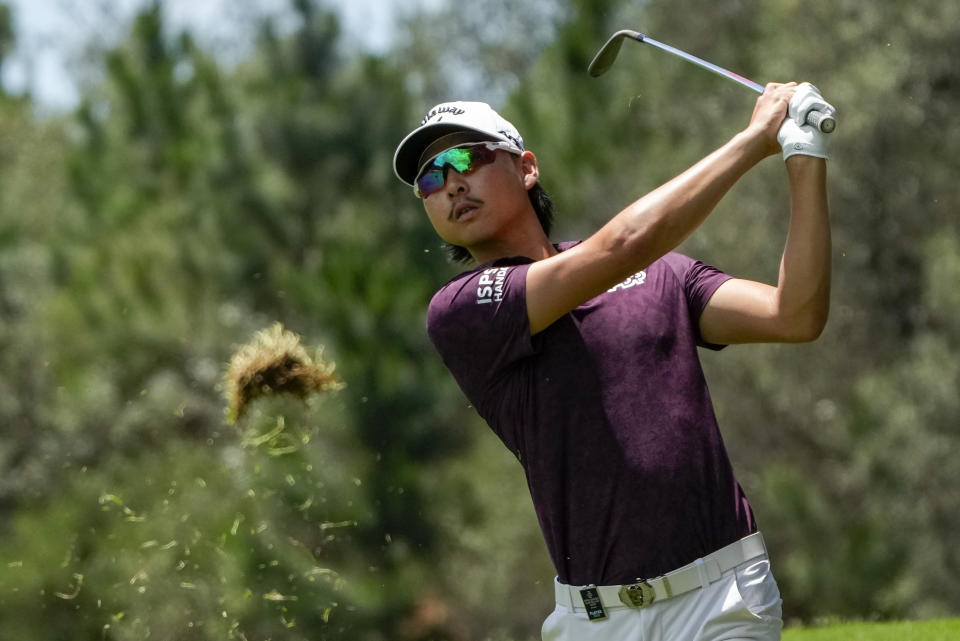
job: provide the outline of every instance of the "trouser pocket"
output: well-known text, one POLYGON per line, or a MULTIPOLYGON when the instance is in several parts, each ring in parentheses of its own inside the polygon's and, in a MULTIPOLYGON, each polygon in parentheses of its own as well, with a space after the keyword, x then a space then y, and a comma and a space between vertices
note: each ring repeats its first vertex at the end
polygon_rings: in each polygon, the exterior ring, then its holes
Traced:
POLYGON ((758 559, 739 566, 735 571, 737 589, 748 611, 757 618, 765 621, 782 622, 782 602, 780 592, 774 577, 770 569, 770 563, 768 559, 758 559))

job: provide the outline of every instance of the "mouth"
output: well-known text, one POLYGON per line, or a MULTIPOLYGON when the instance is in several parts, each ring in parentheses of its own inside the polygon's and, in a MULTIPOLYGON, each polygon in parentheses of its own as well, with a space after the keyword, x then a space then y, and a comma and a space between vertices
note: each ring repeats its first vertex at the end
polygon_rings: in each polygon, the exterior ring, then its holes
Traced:
POLYGON ((472 213, 478 209, 481 203, 472 200, 470 201, 461 201, 454 206, 451 212, 451 217, 455 222, 465 218, 469 218, 472 213))

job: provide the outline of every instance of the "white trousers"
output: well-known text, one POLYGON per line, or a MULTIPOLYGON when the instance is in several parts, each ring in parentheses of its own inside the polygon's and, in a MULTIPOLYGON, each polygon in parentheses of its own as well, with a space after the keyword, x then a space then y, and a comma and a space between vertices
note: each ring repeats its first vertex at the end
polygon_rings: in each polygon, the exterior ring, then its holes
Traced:
POLYGON ((625 606, 608 608, 606 620, 590 621, 583 609, 558 605, 542 625, 542 641, 731 641, 738 640, 777 641, 781 638, 782 616, 780 593, 771 571, 768 556, 759 556, 723 574, 719 579, 708 586, 675 597, 655 602, 643 609, 635 609, 625 606))

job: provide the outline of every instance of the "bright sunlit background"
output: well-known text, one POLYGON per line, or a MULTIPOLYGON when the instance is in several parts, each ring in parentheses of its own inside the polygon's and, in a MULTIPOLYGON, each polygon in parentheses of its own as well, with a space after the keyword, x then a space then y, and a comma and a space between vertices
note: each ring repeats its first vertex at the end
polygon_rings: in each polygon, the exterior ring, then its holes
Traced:
MULTIPOLYGON (((47 110, 62 112, 76 106, 79 96, 78 82, 85 71, 85 54, 93 40, 101 45, 115 44, 139 9, 150 4, 150 0, 12 0, 6 4, 13 8, 18 44, 3 71, 3 82, 8 89, 16 92, 29 90, 47 110)), ((176 29, 190 29, 207 46, 226 62, 249 55, 252 44, 249 31, 251 18, 269 15, 275 16, 290 29, 294 28, 294 15, 287 0, 166 0, 163 4, 170 26, 176 29)), ((334 3, 333 8, 341 18, 348 45, 374 52, 383 52, 393 40, 394 18, 398 11, 410 12, 419 6, 428 7, 437 5, 436 0, 405 1, 389 0, 371 0, 367 2, 334 3)))

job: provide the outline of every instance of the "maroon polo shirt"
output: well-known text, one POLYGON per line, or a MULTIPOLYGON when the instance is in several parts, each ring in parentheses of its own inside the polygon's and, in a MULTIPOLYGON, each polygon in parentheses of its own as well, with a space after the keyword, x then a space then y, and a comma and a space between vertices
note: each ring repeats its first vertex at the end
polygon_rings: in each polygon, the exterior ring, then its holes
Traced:
MULTIPOLYGON (((571 585, 627 583, 671 571, 757 530, 750 507, 736 479, 721 437, 697 353, 697 345, 709 347, 700 337, 698 319, 709 298, 729 276, 712 267, 673 252, 622 283, 571 311, 534 337, 530 333, 525 297, 529 258, 503 258, 457 276, 438 291, 428 306, 428 334, 467 398, 523 466, 541 528, 560 581, 571 585)), ((563 243, 557 247, 563 251, 576 243, 563 243)))

